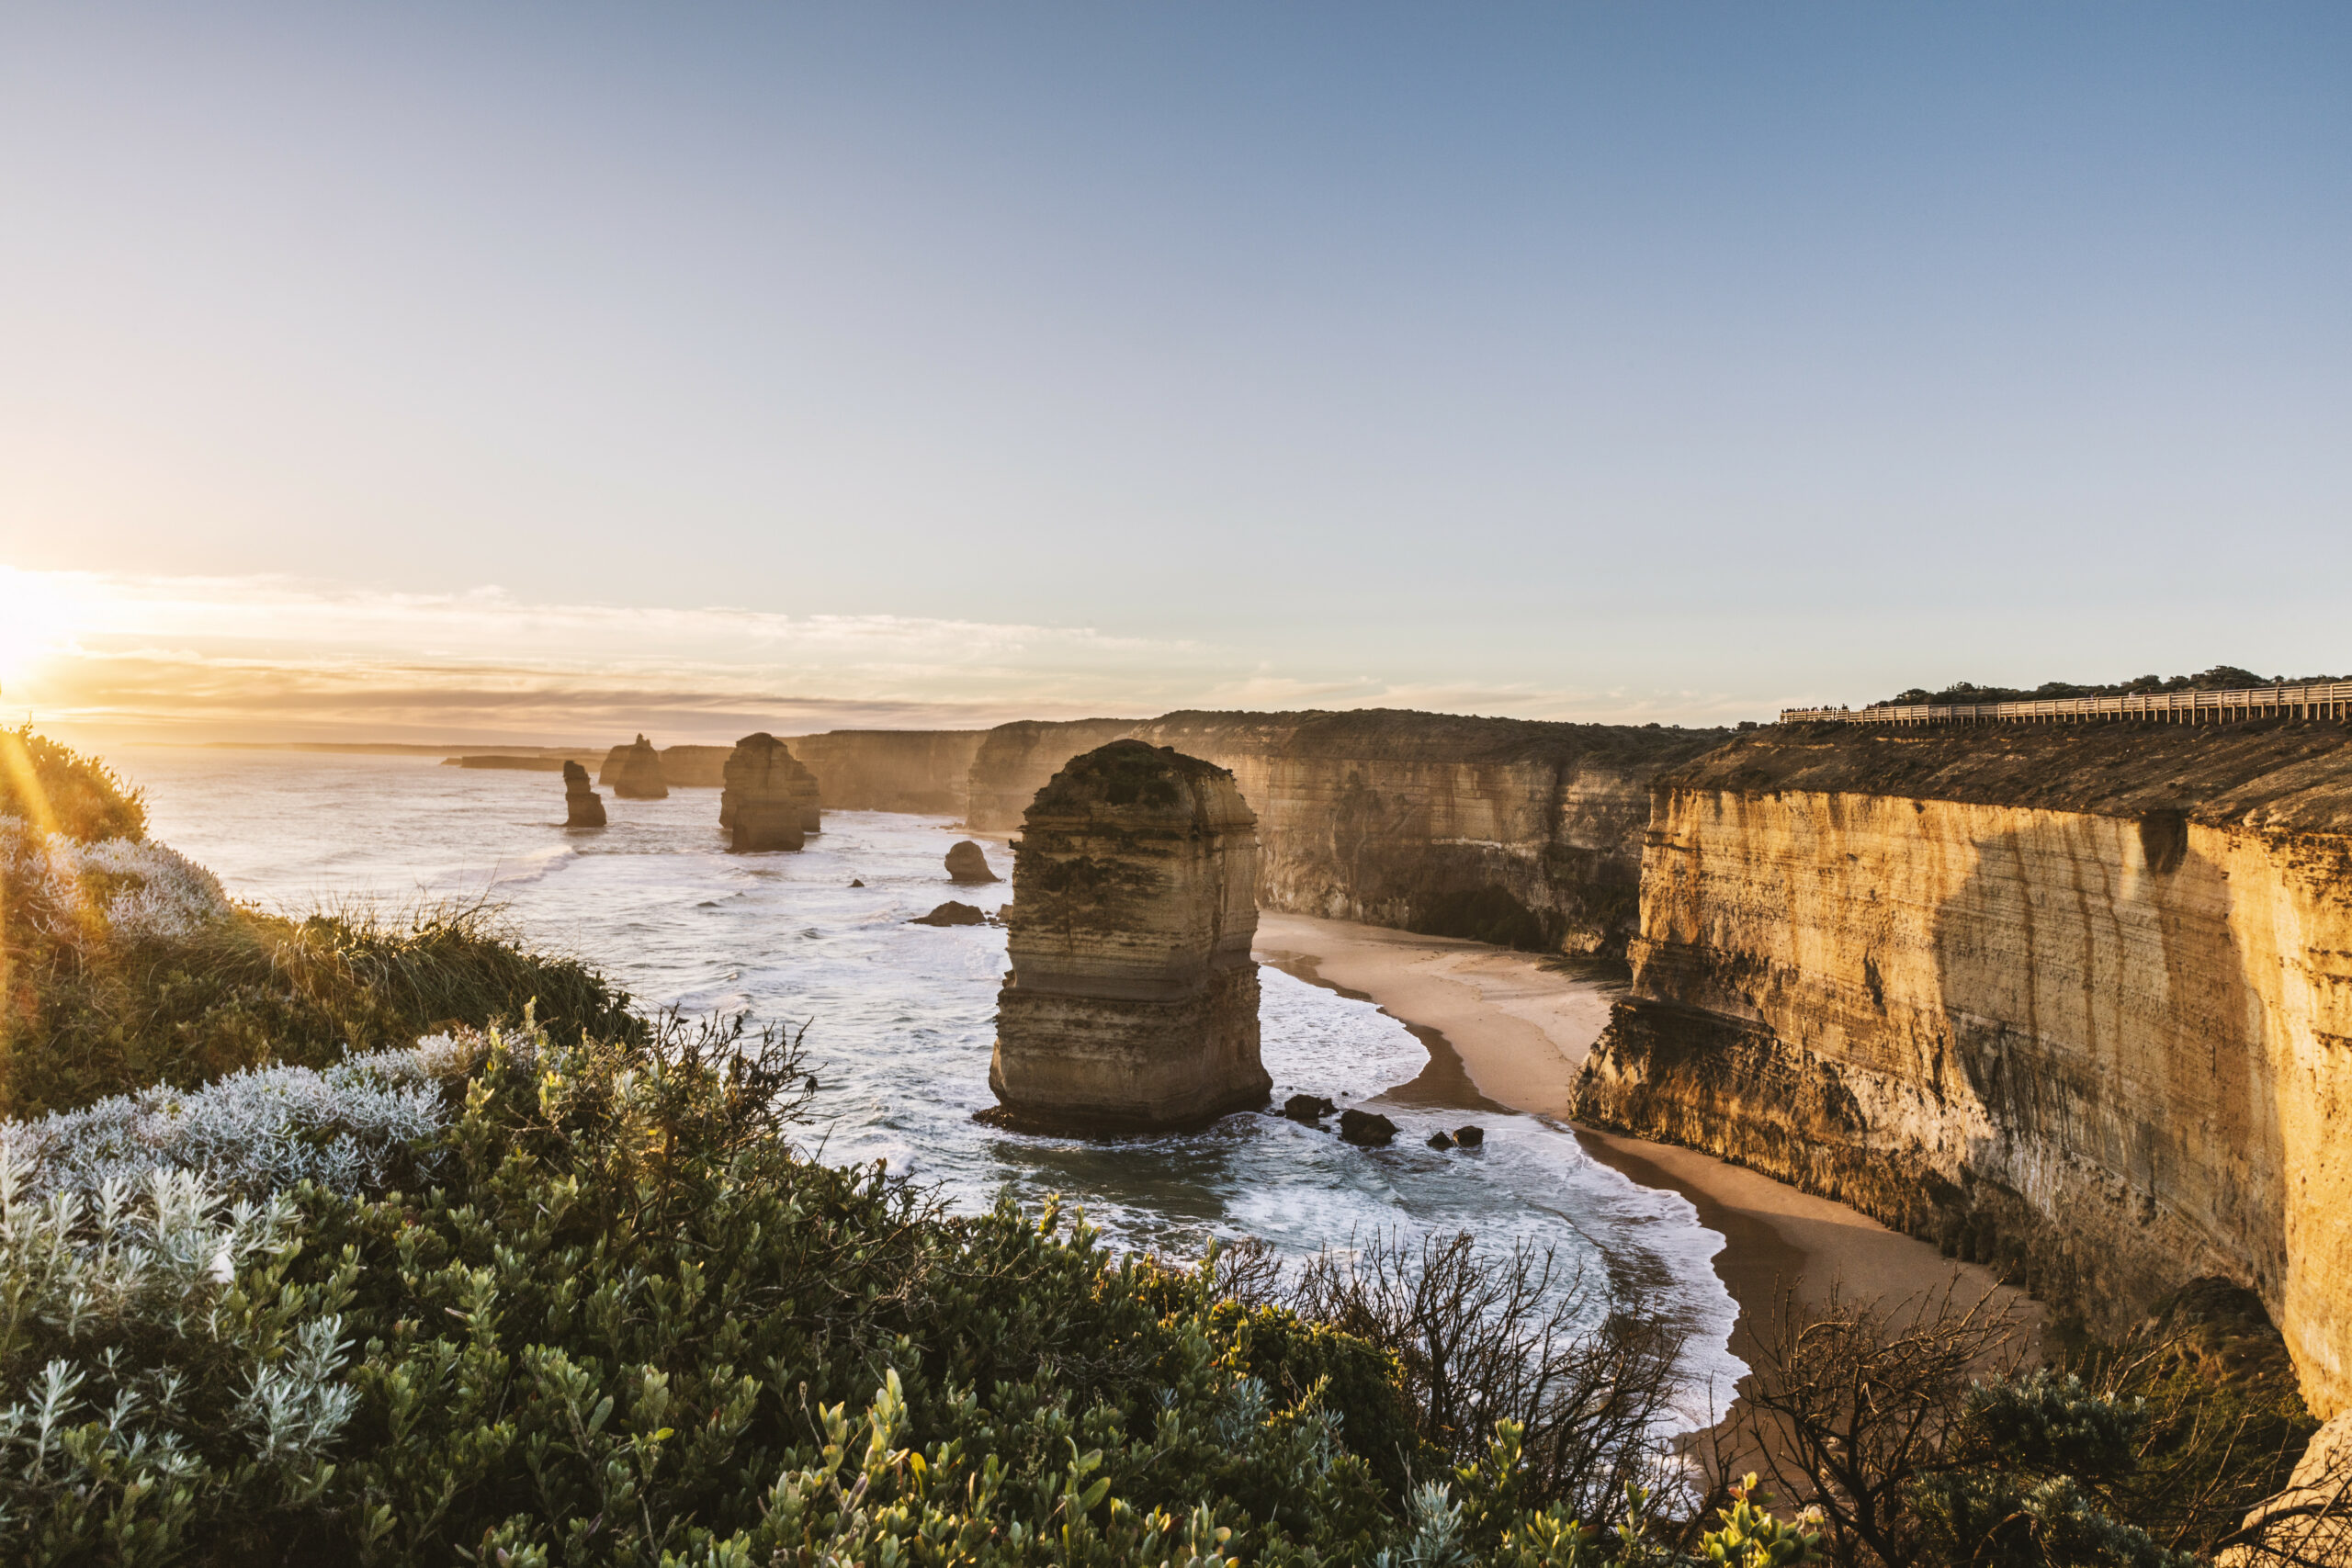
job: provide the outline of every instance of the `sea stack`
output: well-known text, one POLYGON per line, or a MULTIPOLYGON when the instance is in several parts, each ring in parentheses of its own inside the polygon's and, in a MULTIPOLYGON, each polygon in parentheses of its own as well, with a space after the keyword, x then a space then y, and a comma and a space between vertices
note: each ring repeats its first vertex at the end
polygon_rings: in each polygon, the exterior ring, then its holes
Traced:
POLYGON ((1254 818, 1227 770, 1170 750, 1122 739, 1071 760, 1033 799, 1013 852, 1013 903, 1006 909, 1012 970, 1001 987, 990 1086, 1001 1104, 989 1118, 1009 1125, 1112 1132, 1182 1129, 1265 1102, 1272 1084, 1260 1059, 1258 974, 1251 954, 1258 850, 1254 818))
POLYGON ((669 793, 657 750, 641 733, 630 746, 615 748, 605 765, 616 797, 626 799, 665 799, 669 793))
POLYGON ((981 846, 966 839, 950 847, 944 857, 944 865, 951 881, 960 884, 989 884, 1001 880, 990 868, 981 846))
POLYGON ((605 807, 591 784, 590 777, 584 767, 575 761, 566 760, 562 765, 567 807, 567 828, 605 827, 607 822, 605 807))
POLYGON ((803 849, 808 822, 818 813, 814 778, 792 757, 787 748, 770 733, 758 732, 740 739, 725 763, 720 825, 731 833, 730 849, 737 852, 803 849))

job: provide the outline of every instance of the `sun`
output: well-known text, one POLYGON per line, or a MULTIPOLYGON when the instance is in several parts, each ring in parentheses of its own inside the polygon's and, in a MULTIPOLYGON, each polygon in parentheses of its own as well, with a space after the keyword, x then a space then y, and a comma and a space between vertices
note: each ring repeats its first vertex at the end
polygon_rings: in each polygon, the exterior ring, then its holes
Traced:
POLYGON ((71 598, 54 579, 0 565, 0 696, 15 695, 17 687, 28 680, 40 659, 71 634, 74 616, 71 598))

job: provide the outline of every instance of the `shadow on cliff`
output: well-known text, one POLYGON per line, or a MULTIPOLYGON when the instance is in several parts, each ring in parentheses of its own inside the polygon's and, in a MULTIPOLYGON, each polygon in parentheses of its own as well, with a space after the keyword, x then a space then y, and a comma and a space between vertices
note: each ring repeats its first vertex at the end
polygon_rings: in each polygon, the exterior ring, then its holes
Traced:
POLYGON ((1941 1030, 1917 1041, 1925 1092, 1968 1132, 1957 1171, 1920 1160, 1926 1210, 1910 1226, 1953 1257, 1995 1267, 2035 1296, 2103 1331, 2123 1328, 2189 1278, 2220 1272, 2261 1289, 2284 1241, 2279 1193, 2262 1150, 2276 1146, 2271 1075, 2230 912, 2227 872, 2196 850, 2183 812, 2158 809, 2136 820, 2068 814, 1978 842, 1974 869, 1935 912, 1932 938, 1941 1030))

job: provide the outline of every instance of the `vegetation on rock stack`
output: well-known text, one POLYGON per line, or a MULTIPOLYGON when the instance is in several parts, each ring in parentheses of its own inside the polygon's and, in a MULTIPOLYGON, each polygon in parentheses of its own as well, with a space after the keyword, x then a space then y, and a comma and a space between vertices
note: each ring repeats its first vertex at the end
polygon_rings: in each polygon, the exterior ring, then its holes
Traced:
POLYGON ((627 997, 579 962, 527 953, 509 940, 487 908, 447 905, 392 919, 356 910, 288 919, 232 904, 209 874, 146 837, 143 802, 103 764, 22 729, 0 733, 0 1114, 28 1115, 85 1104, 104 1095, 156 1083, 190 1087, 260 1063, 328 1064, 345 1053, 407 1044, 432 1030, 520 1018, 527 1006, 558 1034, 642 1035, 627 997))

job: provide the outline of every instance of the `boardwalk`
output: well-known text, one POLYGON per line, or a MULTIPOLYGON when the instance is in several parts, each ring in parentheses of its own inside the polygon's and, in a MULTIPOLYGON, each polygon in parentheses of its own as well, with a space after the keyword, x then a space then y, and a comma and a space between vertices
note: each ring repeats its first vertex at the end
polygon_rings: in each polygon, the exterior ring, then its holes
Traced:
POLYGON ((1835 722, 1908 726, 2005 723, 2071 724, 2121 720, 2177 723, 2225 723, 2271 717, 2342 719, 2352 716, 2352 681, 2326 683, 2274 685, 2236 690, 2197 691, 1977 704, 1881 704, 1861 708, 1795 708, 1781 710, 1780 723, 1835 722))

